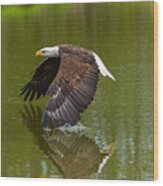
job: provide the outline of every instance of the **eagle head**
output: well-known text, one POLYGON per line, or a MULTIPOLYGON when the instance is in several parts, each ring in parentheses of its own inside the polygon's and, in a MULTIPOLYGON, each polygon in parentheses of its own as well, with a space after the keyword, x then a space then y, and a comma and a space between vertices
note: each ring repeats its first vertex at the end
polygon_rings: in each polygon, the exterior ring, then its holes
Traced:
POLYGON ((57 46, 53 46, 55 47, 46 47, 41 49, 36 52, 35 56, 51 57, 59 57, 59 47, 57 46))

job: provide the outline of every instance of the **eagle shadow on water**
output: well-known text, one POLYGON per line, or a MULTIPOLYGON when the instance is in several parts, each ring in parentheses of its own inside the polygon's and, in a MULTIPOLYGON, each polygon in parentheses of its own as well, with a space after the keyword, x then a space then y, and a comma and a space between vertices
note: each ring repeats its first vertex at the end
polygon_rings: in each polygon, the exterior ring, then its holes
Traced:
POLYGON ((57 177, 70 178, 90 178, 90 176, 96 174, 97 179, 106 164, 108 160, 112 155, 115 149, 116 144, 112 143, 104 149, 100 149, 96 142, 89 137, 85 136, 87 135, 83 133, 72 132, 74 131, 69 132, 68 135, 62 131, 53 127, 51 131, 44 131, 38 123, 40 122, 40 117, 42 113, 42 109, 38 106, 30 104, 28 106, 24 104, 24 109, 19 111, 22 117, 23 123, 25 123, 28 129, 33 135, 39 147, 49 158, 55 166, 57 166, 62 176, 57 177))

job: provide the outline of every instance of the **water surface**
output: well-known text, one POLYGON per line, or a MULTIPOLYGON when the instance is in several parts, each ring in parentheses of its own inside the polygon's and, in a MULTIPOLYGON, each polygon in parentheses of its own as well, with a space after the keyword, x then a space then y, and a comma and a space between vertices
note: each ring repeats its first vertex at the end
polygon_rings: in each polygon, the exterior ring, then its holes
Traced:
POLYGON ((40 5, 18 6, 2 6, 2 176, 33 177, 80 178, 107 179, 120 179, 153 180, 153 2, 140 2, 138 3, 114 3, 80 4, 40 5), (35 51, 45 46, 52 46, 61 43, 69 43, 77 45, 93 50, 99 54, 108 68, 116 78, 116 82, 101 76, 99 81, 97 90, 94 101, 91 105, 82 115, 81 123, 88 129, 84 134, 72 134, 67 136, 57 130, 50 133, 44 133, 41 127, 40 120, 41 114, 45 107, 47 98, 42 98, 38 101, 34 101, 32 105, 28 103, 24 104, 21 97, 19 97, 20 88, 30 79, 31 73, 42 59, 34 57, 35 51), (99 172, 99 166, 102 161, 107 155, 105 151, 109 144, 115 144, 116 141, 116 148, 113 153, 109 151, 110 157, 99 172))

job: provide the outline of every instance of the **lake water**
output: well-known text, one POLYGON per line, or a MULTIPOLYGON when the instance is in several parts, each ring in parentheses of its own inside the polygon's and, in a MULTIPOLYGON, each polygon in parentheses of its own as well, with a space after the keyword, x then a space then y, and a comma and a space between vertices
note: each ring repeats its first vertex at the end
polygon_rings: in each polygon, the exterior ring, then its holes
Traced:
POLYGON ((2 176, 25 177, 79 178, 108 179, 118 179, 153 180, 153 125, 154 121, 153 110, 153 83, 153 2, 140 2, 138 3, 109 3, 87 4, 32 5, 20 6, 2 6, 2 176), (97 91, 93 102, 89 108, 82 114, 81 122, 86 128, 85 132, 79 133, 64 133, 57 130, 47 132, 43 132, 40 122, 41 115, 46 105, 47 98, 42 98, 32 103, 23 103, 23 98, 19 96, 21 87, 29 80, 34 69, 42 59, 33 56, 37 50, 45 46, 52 46, 61 43, 69 43, 81 46, 95 51, 102 59, 108 68, 116 78, 115 82, 100 75, 97 91))

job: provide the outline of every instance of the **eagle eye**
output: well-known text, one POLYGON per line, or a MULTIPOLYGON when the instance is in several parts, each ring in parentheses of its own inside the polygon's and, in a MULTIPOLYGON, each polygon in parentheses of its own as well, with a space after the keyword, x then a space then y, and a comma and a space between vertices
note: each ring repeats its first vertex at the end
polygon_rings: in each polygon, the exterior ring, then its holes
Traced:
POLYGON ((46 50, 41 50, 42 53, 46 53, 46 50))

